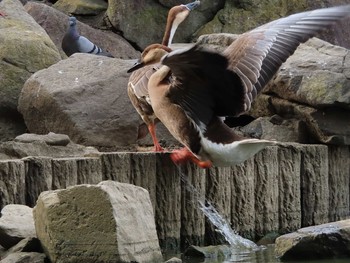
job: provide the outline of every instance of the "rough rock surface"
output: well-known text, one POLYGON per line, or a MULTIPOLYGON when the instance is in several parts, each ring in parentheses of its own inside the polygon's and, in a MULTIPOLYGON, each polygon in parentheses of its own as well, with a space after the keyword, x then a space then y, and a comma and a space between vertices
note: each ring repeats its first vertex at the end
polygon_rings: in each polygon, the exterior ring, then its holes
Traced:
POLYGON ((13 204, 5 206, 1 211, 0 226, 0 245, 7 249, 15 245, 23 239, 29 237, 36 237, 33 217, 32 212, 32 208, 24 205, 18 205, 13 204))
POLYGON ((131 185, 110 181, 104 181, 97 185, 81 185, 62 190, 44 192, 40 195, 34 211, 34 216, 36 231, 45 252, 53 262, 75 262, 82 259, 86 262, 130 262, 134 261, 141 262, 162 262, 162 257, 157 236, 152 205, 148 193, 145 189, 131 185))
POLYGON ((26 204, 25 197, 25 166, 23 161, 17 160, 0 160, 0 190, 1 188, 0 195, 0 210, 6 205, 11 204, 26 204))
POLYGON ((24 9, 22 3, 18 0, 4 0, 0 2, 0 9, 8 15, 5 17, 1 17, 0 30, 0 127, 0 141, 10 140, 25 131, 25 126, 22 118, 17 111, 17 103, 19 95, 24 83, 34 72, 47 67, 59 61, 60 57, 57 49, 47 34, 24 9))
MULTIPOLYGON (((196 32, 197 36, 204 34, 219 33, 242 33, 268 22, 291 14, 314 9, 345 4, 349 4, 348 0, 321 0, 317 1, 309 0, 283 0, 259 1, 255 0, 235 1, 227 0, 223 9, 217 12, 214 18, 208 23, 204 25, 201 29, 196 32)), ((350 33, 348 29, 350 25, 350 18, 343 20, 343 21, 329 30, 321 34, 321 38, 332 43, 348 48, 350 48, 350 33)))
MULTIPOLYGON (((42 250, 40 242, 37 238, 33 237, 28 237, 23 239, 15 245, 8 249, 0 258, 5 258, 10 256, 10 255, 15 253, 30 252, 42 253, 42 250)), ((32 216, 31 222, 33 222, 33 218, 32 216)))
POLYGON ((283 260, 292 260, 301 259, 305 260, 330 258, 345 257, 350 257, 350 250, 349 246, 350 240, 350 219, 346 220, 308 227, 300 229, 292 233, 284 235, 276 239, 276 245, 275 250, 276 256, 283 260))
POLYGON ((23 115, 27 126, 31 133, 44 134, 51 132, 67 134, 75 143, 97 146, 124 146, 134 144, 137 137, 137 131, 140 119, 129 100, 127 94, 127 83, 129 75, 125 71, 132 66, 133 61, 116 59, 86 54, 75 54, 68 59, 63 60, 47 69, 37 72, 26 83, 22 90, 19 101, 19 110, 23 115))
MULTIPOLYGON (((68 16, 52 7, 41 3, 33 2, 29 2, 25 7, 27 11, 46 31, 59 50, 62 57, 66 57, 61 47, 62 39, 68 28, 68 16)), ((80 34, 86 37, 99 46, 113 55, 114 57, 123 59, 138 58, 139 54, 126 40, 117 34, 107 31, 103 31, 91 27, 77 20, 77 27, 80 34)))
POLYGON ((100 13, 106 10, 108 6, 108 4, 103 0, 73 0, 75 1, 69 0, 59 0, 52 6, 55 8, 67 14, 84 15, 95 15, 100 13))
POLYGON ((29 143, 37 141, 42 141, 49 145, 64 146, 66 146, 71 142, 69 136, 68 136, 64 134, 56 134, 51 132, 46 135, 42 135, 32 134, 27 133, 17 136, 13 141, 17 142, 29 143))
POLYGON ((63 134, 58 134, 50 133, 46 135, 28 134, 24 134, 17 137, 12 141, 5 142, 0 144, 0 159, 19 159, 30 156, 42 156, 55 158, 64 157, 79 157, 97 156, 101 153, 93 147, 87 147, 71 142, 68 136, 63 134))
POLYGON ((296 51, 281 67, 276 78, 265 88, 265 93, 273 93, 284 99, 297 102, 301 104, 306 104, 315 108, 338 106, 350 109, 350 54, 349 50, 341 47, 332 45, 317 38, 313 38, 305 45, 301 45, 296 51))
POLYGON ((47 262, 45 254, 36 252, 16 252, 9 255, 5 258, 1 260, 1 263, 43 263, 47 262))

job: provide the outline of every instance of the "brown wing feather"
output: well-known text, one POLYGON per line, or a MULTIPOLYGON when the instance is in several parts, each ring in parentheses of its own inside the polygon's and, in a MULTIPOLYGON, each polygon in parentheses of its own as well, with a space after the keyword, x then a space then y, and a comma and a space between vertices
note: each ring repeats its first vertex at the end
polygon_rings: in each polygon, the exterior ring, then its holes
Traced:
POLYGON ((294 53, 297 47, 330 25, 343 18, 349 16, 350 12, 350 5, 347 5, 330 8, 320 9, 312 11, 300 13, 268 23, 249 32, 243 34, 225 50, 224 55, 228 58, 229 64, 229 68, 235 72, 241 77, 245 87, 245 110, 249 110, 252 102, 256 96, 277 71, 283 62, 294 53))
POLYGON ((132 73, 129 78, 129 86, 131 86, 136 97, 140 98, 148 96, 148 82, 151 75, 159 69, 160 65, 161 64, 156 64, 158 65, 149 65, 139 69, 133 72, 132 73))

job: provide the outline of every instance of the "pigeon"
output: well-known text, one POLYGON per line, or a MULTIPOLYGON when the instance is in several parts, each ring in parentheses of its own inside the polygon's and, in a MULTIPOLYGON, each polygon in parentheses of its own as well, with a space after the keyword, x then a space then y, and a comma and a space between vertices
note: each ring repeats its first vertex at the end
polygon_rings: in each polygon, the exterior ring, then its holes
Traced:
POLYGON ((85 37, 79 34, 76 26, 77 20, 75 17, 69 17, 69 26, 68 30, 62 40, 62 48, 65 53, 68 57, 75 53, 87 53, 105 56, 110 57, 114 57, 109 53, 104 51, 85 37))

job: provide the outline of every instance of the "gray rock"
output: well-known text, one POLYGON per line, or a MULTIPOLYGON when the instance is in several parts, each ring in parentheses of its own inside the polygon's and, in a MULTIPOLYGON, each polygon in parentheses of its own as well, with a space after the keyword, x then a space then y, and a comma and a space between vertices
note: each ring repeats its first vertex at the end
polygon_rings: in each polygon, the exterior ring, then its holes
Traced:
MULTIPOLYGON (((26 142, 21 142, 13 141, 5 142, 0 144, 0 159, 19 159, 30 156, 41 156, 57 158, 62 157, 79 157, 86 156, 84 157, 94 156, 98 156, 100 153, 96 148, 92 147, 87 147, 77 144, 71 142, 65 146, 49 145, 38 136, 35 136, 35 139, 40 138, 40 140, 33 140, 33 142, 28 142, 28 135, 25 137, 26 142)), ((34 137, 30 136, 31 140, 34 137)), ((22 136, 20 140, 24 139, 22 136)), ((44 138, 48 138, 44 136, 44 138)))
POLYGON ((80 53, 72 55, 69 59, 63 60, 47 69, 37 72, 28 80, 22 90, 19 101, 19 110, 23 115, 27 126, 31 133, 45 134, 51 132, 67 134, 74 142, 79 144, 106 147, 135 145, 137 135, 137 131, 140 119, 127 96, 127 83, 129 76, 125 71, 133 65, 133 61, 116 59, 80 53))
POLYGON ((276 77, 266 88, 264 92, 269 94, 273 93, 284 99, 308 105, 315 108, 332 107, 340 107, 350 109, 350 81, 343 72, 350 69, 350 64, 344 63, 345 59, 350 56, 349 50, 341 47, 332 45, 317 38, 313 38, 306 43, 300 46, 296 51, 281 67, 276 77))
POLYGON ((281 236, 282 237, 277 238, 275 249, 276 256, 282 260, 311 259, 318 259, 342 257, 350 257, 350 249, 348 245, 350 242, 350 220, 339 221, 325 224, 303 228, 295 232, 281 236))
MULTIPOLYGON (((54 8, 44 4, 31 1, 25 7, 27 11, 46 31, 60 52, 61 56, 65 58, 66 56, 61 47, 62 39, 68 28, 68 16, 60 12, 54 8)), ((115 57, 124 59, 137 58, 141 55, 123 38, 119 35, 108 31, 104 31, 93 28, 77 20, 77 26, 80 34, 86 37, 91 41, 110 53, 115 57)))
POLYGON ((76 262, 83 258, 85 262, 129 262, 133 261, 142 262, 162 262, 162 257, 158 241, 155 224, 153 210, 148 193, 145 189, 131 185, 110 181, 104 181, 97 185, 81 185, 62 190, 43 192, 40 196, 34 211, 34 215, 36 231, 45 252, 53 262, 76 262))
POLYGON ((253 104, 250 114, 257 117, 277 114, 282 117, 291 118, 302 120, 305 124, 307 131, 306 135, 308 135, 307 141, 310 143, 316 143, 321 142, 326 144, 345 145, 350 145, 350 125, 348 118, 350 111, 346 109, 336 106, 318 109, 286 100, 278 97, 262 94, 260 94, 253 104))
POLYGON ((25 238, 20 241, 15 245, 7 250, 3 256, 2 258, 6 258, 7 257, 11 254, 21 252, 35 252, 42 253, 42 248, 40 242, 37 238, 33 237, 27 237, 29 238, 25 238))
POLYGON ((46 135, 30 134, 26 133, 18 136, 13 140, 16 142, 30 143, 38 141, 42 141, 49 145, 63 146, 67 146, 70 142, 70 138, 67 135, 63 134, 56 134, 52 132, 51 132, 46 135))
POLYGON ((7 249, 15 245, 20 241, 25 238, 30 237, 36 237, 33 216, 32 212, 32 208, 24 205, 16 205, 8 205, 4 207, 1 211, 0 226, 0 245, 7 249))
POLYGON ((11 254, 5 258, 1 260, 1 263, 44 263, 46 262, 46 258, 45 254, 41 253, 33 252, 16 252, 11 254))

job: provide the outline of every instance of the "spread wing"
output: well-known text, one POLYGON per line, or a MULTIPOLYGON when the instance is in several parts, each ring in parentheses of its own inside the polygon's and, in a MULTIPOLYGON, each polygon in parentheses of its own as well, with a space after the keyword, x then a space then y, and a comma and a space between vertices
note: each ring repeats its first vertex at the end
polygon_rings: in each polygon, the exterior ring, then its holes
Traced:
POLYGON ((179 50, 172 52, 163 59, 162 63, 170 67, 172 73, 173 82, 167 96, 172 102, 180 105, 198 125, 207 125, 213 116, 236 116, 250 109, 252 101, 273 76, 281 65, 287 58, 293 54, 298 46, 312 37, 323 29, 341 19, 350 15, 350 5, 346 5, 300 13, 276 20, 243 34, 235 41, 221 54, 196 46, 186 50, 179 50))
POLYGON ((321 31, 337 21, 350 15, 350 5, 321 9, 295 14, 269 23, 243 34, 225 50, 224 55, 229 59, 229 68, 236 72, 241 78, 244 84, 245 94, 245 102, 244 107, 245 111, 250 109, 252 102, 258 94, 274 75, 282 64, 294 53, 297 47, 321 31))
POLYGON ((241 80, 235 72, 228 70, 228 59, 220 54, 207 49, 201 46, 196 45, 188 49, 176 50, 163 58, 162 63, 170 68, 172 73, 172 77, 170 77, 171 86, 167 95, 172 102, 181 106, 200 127, 209 123, 213 116, 220 116, 235 115, 241 111, 244 102, 243 97, 243 92, 241 80))

